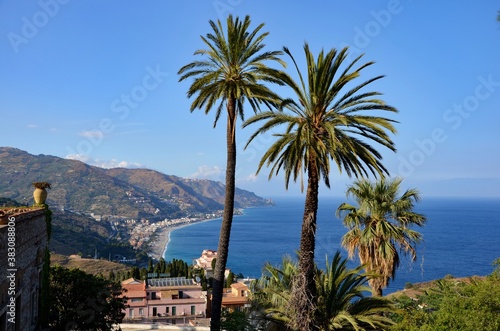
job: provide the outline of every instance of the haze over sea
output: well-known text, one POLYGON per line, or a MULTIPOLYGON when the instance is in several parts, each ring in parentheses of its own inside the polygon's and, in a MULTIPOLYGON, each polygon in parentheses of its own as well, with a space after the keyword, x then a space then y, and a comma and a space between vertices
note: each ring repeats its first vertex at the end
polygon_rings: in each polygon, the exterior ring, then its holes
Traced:
MULTIPOLYGON (((424 235, 424 242, 419 245, 417 261, 413 263, 407 258, 402 260, 395 279, 383 293, 386 294, 403 289, 406 283, 413 283, 442 278, 450 274, 455 277, 490 274, 493 269, 492 262, 500 256, 500 198, 445 198, 427 197, 416 204, 416 211, 427 216, 427 225, 416 229, 424 235)), ((247 277, 255 278, 260 277, 265 261, 277 266, 285 254, 294 257, 299 247, 300 234, 304 197, 274 198, 276 205, 272 207, 263 207, 244 209, 244 215, 235 216, 233 222, 227 267, 237 274, 241 273, 247 277)), ((217 250, 221 219, 200 223, 177 229, 170 234, 170 240, 165 255, 165 260, 182 259, 189 263, 195 258, 199 257, 204 249, 217 250)), ((338 249, 347 258, 347 252, 340 246, 340 239, 347 230, 335 215, 336 208, 346 199, 339 197, 320 198, 319 204, 316 249, 316 262, 323 269, 327 255, 330 259, 338 249)), ((353 267, 359 262, 353 261, 349 265, 353 267)))

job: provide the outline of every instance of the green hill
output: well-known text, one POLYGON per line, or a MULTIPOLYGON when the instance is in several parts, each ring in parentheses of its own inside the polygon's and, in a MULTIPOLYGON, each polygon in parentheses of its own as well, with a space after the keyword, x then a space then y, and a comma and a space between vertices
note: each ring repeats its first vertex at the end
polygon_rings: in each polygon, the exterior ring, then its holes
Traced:
MULTIPOLYGON (((47 203, 53 212, 52 228, 51 251, 65 255, 80 254, 84 257, 99 257, 120 256, 147 261, 147 241, 139 246, 137 242, 131 243, 131 233, 136 226, 145 219, 151 224, 162 220, 215 212, 223 209, 224 193, 225 187, 222 183, 208 180, 185 179, 148 169, 127 169, 123 168, 105 169, 89 165, 79 161, 65 159, 48 155, 33 155, 18 149, 7 147, 0 147, 0 198, 0 205, 13 206, 33 204, 33 189, 32 182, 39 181, 51 182, 51 188, 48 192, 47 203), (136 220, 128 223, 130 219, 136 220)), ((240 208, 267 205, 271 203, 248 191, 237 189, 235 207, 240 208)))
POLYGON ((82 270, 88 273, 96 275, 103 274, 106 278, 110 271, 117 272, 121 271, 126 272, 130 270, 130 267, 122 264, 99 259, 95 259, 81 258, 80 256, 76 255, 67 256, 58 254, 51 254, 51 265, 58 265, 67 268, 77 268, 82 270))
MULTIPOLYGON (((52 188, 49 192, 47 203, 56 209, 103 216, 116 216, 132 218, 146 218, 152 220, 159 220, 187 216, 193 213, 205 213, 223 209, 224 185, 217 181, 186 179, 147 169, 127 169, 123 168, 105 169, 88 165, 82 162, 46 155, 33 155, 15 148, 0 147, 0 196, 14 199, 25 204, 31 204, 33 190, 31 183, 37 181, 46 181, 52 183, 52 188)), ((237 208, 267 205, 268 201, 244 190, 237 190, 235 199, 237 208)))

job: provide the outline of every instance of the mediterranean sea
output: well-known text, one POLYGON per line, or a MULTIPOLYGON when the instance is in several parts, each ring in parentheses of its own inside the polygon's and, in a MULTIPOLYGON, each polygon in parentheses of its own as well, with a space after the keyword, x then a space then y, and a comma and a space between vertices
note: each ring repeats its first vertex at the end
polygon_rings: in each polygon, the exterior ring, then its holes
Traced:
MULTIPOLYGON (((417 203, 414 210, 427 216, 427 224, 423 227, 415 229, 423 234, 424 242, 418 245, 417 260, 413 263, 407 258, 402 260, 395 279, 383 293, 386 294, 403 289, 406 283, 415 283, 442 278, 448 275, 463 277, 474 275, 489 275, 493 270, 492 262, 500 256, 500 198, 432 198, 428 197, 417 203)), ((233 221, 227 267, 237 274, 242 273, 245 277, 256 278, 261 277, 263 265, 267 262, 277 266, 285 254, 295 257, 299 246, 301 225, 304 202, 304 197, 272 198, 277 205, 270 207, 245 208, 244 214, 235 216, 233 221)), ((221 219, 199 223, 173 230, 164 257, 167 260, 181 259, 189 263, 200 255, 204 249, 217 250, 221 219)), ((335 217, 335 210, 346 198, 333 197, 319 199, 318 222, 315 257, 317 265, 323 269, 326 265, 326 257, 331 258, 338 249, 347 258, 347 252, 340 245, 341 238, 347 231, 340 220, 335 217)), ((351 267, 357 266, 357 260, 349 262, 351 267)))

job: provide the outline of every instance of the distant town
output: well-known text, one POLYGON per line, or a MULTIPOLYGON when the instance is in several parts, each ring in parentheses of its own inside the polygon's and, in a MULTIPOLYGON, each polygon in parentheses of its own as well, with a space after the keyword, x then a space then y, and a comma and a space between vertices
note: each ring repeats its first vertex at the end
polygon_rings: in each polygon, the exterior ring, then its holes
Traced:
MULTIPOLYGON (((121 241, 128 241, 131 246, 136 250, 149 250, 151 244, 155 243, 162 231, 169 229, 172 230, 178 227, 214 219, 221 218, 223 214, 223 210, 218 210, 211 213, 203 213, 195 214, 189 217, 184 217, 172 219, 165 219, 162 221, 151 221, 147 219, 135 219, 109 216, 105 217, 91 213, 90 216, 97 221, 101 221, 108 220, 114 232, 112 238, 121 241)), ((239 215, 243 213, 243 209, 236 209, 234 214, 239 215)), ((127 256, 120 260, 120 262, 126 262, 127 256)))

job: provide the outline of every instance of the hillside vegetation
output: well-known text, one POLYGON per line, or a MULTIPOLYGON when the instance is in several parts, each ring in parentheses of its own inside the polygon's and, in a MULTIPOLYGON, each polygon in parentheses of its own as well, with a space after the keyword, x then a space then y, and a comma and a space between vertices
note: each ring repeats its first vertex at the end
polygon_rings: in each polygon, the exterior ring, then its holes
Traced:
POLYGON ((130 270, 130 267, 122 264, 99 259, 95 259, 81 258, 80 256, 76 255, 67 256, 53 253, 51 256, 51 265, 55 266, 56 265, 67 268, 77 268, 90 274, 97 275, 101 274, 106 277, 108 276, 111 271, 115 272, 126 272, 130 270))
MULTIPOLYGON (((390 330, 397 331, 426 331, 445 330, 468 331, 500 331, 500 272, 498 268, 493 274, 487 277, 454 278, 450 276, 443 279, 421 284, 414 285, 402 291, 389 296, 394 302, 397 311, 392 317, 398 323, 390 330)), ((500 260, 495 262, 499 266, 500 260)))

